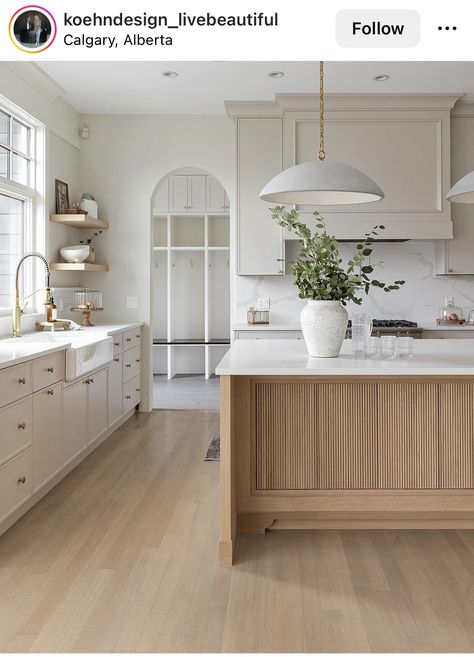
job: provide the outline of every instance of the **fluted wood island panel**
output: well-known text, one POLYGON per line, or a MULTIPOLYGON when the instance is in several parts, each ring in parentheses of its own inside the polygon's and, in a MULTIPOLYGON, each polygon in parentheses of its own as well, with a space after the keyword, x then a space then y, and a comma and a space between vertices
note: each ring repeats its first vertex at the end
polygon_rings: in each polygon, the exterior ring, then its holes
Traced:
MULTIPOLYGON (((268 374, 269 366, 264 375, 228 374, 230 367, 224 360, 220 367, 222 403, 221 424, 221 482, 222 500, 221 563, 228 566, 233 562, 236 536, 239 532, 262 532, 271 528, 474 528, 474 351, 463 355, 466 373, 442 374, 440 370, 428 375, 405 373, 395 373, 365 372, 357 375, 309 374, 268 374)), ((309 365, 317 367, 348 367, 350 356, 336 365, 309 365)), ((416 355, 410 367, 418 369, 416 355)), ((439 353, 440 364, 447 358, 439 353)), ((260 354, 265 354, 265 347, 259 346, 260 354)), ((419 362, 426 360, 421 352, 419 362)), ((436 350, 447 349, 438 344, 436 350)))

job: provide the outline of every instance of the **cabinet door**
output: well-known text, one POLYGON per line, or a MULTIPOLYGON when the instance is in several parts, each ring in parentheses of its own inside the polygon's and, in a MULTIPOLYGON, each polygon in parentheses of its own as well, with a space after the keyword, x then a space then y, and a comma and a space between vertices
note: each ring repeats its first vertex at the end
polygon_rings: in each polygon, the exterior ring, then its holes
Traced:
POLYGON ((224 189, 218 180, 212 176, 207 176, 207 211, 218 213, 226 211, 226 202, 228 202, 224 189))
POLYGON ((154 205, 154 209, 155 213, 168 213, 169 195, 169 179, 167 178, 159 187, 156 193, 154 205))
MULTIPOLYGON (((63 467, 64 459, 62 400, 62 383, 46 388, 33 395, 33 492, 35 492, 50 479, 63 467)), ((68 422, 68 432, 70 427, 68 422)))
POLYGON ((282 170, 282 122, 280 118, 243 118, 238 120, 238 275, 280 275, 284 273, 282 263, 278 261, 282 257, 283 249, 282 230, 271 217, 269 208, 273 205, 260 200, 259 193, 266 183, 282 170))
POLYGON ((207 176, 201 175, 190 175, 188 178, 188 212, 204 212, 206 209, 206 180, 207 176))
POLYGON ((116 422, 123 414, 122 401, 123 394, 122 385, 122 355, 114 356, 113 362, 108 367, 108 388, 107 392, 108 396, 108 426, 110 426, 116 422))
POLYGON ((439 443, 440 477, 439 487, 443 489, 474 489, 474 418, 473 414, 474 402, 474 384, 470 382, 440 383, 439 416, 439 443))
POLYGON ((378 442, 377 446, 379 489, 438 489, 439 448, 438 450, 438 414, 439 400, 438 385, 434 383, 380 383, 378 389, 378 442))
POLYGON ((171 200, 170 207, 170 212, 175 213, 183 213, 188 211, 188 176, 182 175, 175 175, 170 180, 170 192, 171 200))
POLYGON ((87 390, 86 379, 79 382, 63 390, 63 416, 67 422, 64 433, 64 461, 66 464, 87 447, 88 440, 87 421, 87 390))
POLYGON ((88 379, 89 383, 87 386, 88 432, 88 437, 89 443, 94 442, 107 429, 108 413, 107 386, 107 370, 105 369, 94 374, 88 379))

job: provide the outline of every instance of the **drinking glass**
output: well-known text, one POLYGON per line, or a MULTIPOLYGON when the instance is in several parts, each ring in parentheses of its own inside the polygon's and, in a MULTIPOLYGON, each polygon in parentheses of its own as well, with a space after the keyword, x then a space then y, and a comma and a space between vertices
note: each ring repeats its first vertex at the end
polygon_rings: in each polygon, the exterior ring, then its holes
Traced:
POLYGON ((396 337, 390 335, 380 336, 380 353, 383 358, 393 358, 395 354, 396 337))
POLYGON ((380 343, 380 338, 376 337, 370 337, 365 340, 365 356, 368 358, 374 358, 378 357, 379 353, 380 343))
POLYGON ((407 358, 413 355, 413 337, 399 337, 397 340, 397 354, 399 358, 407 358))
POLYGON ((372 321, 369 316, 364 313, 360 313, 353 316, 351 324, 352 350, 353 354, 364 354, 365 342, 370 336, 372 331, 372 321))

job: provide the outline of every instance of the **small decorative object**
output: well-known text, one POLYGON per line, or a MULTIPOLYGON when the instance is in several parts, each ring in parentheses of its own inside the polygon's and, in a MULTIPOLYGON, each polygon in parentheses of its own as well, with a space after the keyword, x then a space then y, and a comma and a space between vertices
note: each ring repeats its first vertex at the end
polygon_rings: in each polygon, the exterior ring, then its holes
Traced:
POLYGON ((56 210, 56 214, 66 214, 69 209, 69 197, 68 184, 57 179, 55 181, 55 188, 56 210))
POLYGON ((383 230, 385 226, 376 226, 361 243, 357 244, 355 253, 345 267, 339 253, 337 241, 327 233, 324 220, 318 211, 313 213, 316 221, 316 230, 314 234, 301 220, 296 210, 287 211, 282 205, 271 209, 272 216, 280 226, 292 231, 300 238, 300 250, 298 258, 291 265, 296 285, 299 290, 299 297, 308 301, 307 306, 302 310, 300 318, 303 334, 310 357, 338 357, 346 333, 348 316, 345 307, 349 301, 358 305, 362 303, 361 292, 368 294, 371 287, 381 288, 386 292, 397 290, 406 282, 399 279, 390 285, 370 277, 376 266, 380 266, 382 263, 371 264, 372 245, 379 230, 383 230))
POLYGON ((87 193, 83 193, 80 204, 80 208, 86 211, 91 217, 98 218, 98 207, 96 202, 92 195, 87 193))
POLYGON ((90 254, 90 246, 87 244, 80 244, 78 245, 68 246, 60 249, 60 255, 66 262, 71 263, 82 263, 86 261, 90 254))
POLYGON ((252 325, 255 324, 269 324, 269 310, 257 310, 253 307, 250 307, 247 313, 247 323, 252 325))
POLYGON ((72 312, 81 312, 83 317, 82 324, 80 324, 84 327, 94 326, 90 321, 90 315, 92 311, 103 311, 102 302, 102 292, 98 290, 85 289, 77 290, 74 295, 74 307, 70 308, 72 312))
POLYGON ((91 246, 92 242, 95 237, 97 237, 102 234, 103 230, 99 230, 99 231, 94 232, 93 236, 85 240, 80 240, 80 243, 85 245, 89 245, 90 249, 90 252, 88 257, 86 261, 87 262, 92 264, 95 263, 96 257, 94 247, 91 246))
POLYGON ((79 207, 79 203, 74 203, 72 207, 71 207, 67 210, 66 214, 81 214, 86 215, 89 213, 88 212, 79 207))
POLYGON ((463 324, 466 322, 463 318, 463 312, 461 308, 454 305, 454 297, 445 297, 445 304, 440 310, 439 316, 437 320, 438 325, 443 324, 447 325, 452 324, 463 324))

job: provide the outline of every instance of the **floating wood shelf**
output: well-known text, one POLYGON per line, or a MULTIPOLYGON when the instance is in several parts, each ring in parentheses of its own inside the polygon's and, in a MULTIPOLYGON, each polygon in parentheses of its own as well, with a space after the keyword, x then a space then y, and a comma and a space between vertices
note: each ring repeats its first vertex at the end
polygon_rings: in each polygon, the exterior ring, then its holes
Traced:
POLYGON ((59 224, 78 229, 98 229, 105 230, 109 228, 108 224, 104 221, 90 216, 78 213, 79 214, 54 214, 50 215, 50 221, 59 224))
POLYGON ((109 269, 108 265, 100 264, 94 264, 85 262, 83 263, 51 263, 50 268, 55 271, 80 271, 103 272, 107 272, 109 269))

